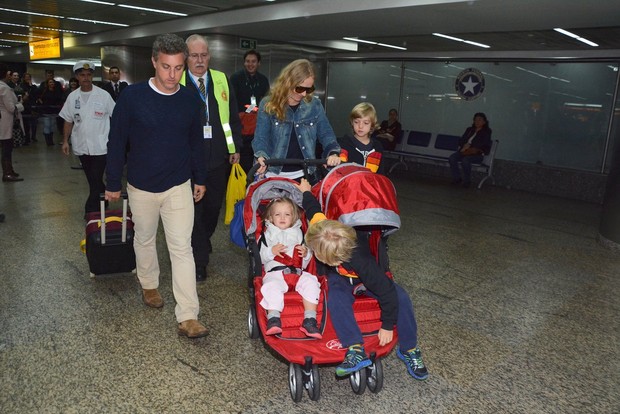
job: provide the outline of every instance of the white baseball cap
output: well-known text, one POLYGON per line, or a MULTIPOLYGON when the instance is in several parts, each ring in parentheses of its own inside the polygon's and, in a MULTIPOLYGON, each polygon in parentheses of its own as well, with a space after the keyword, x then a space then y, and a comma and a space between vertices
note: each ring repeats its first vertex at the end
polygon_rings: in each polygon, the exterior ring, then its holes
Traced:
POLYGON ((73 67, 73 72, 75 73, 83 69, 88 70, 94 71, 96 67, 96 65, 91 61, 85 60, 81 60, 76 63, 73 67))

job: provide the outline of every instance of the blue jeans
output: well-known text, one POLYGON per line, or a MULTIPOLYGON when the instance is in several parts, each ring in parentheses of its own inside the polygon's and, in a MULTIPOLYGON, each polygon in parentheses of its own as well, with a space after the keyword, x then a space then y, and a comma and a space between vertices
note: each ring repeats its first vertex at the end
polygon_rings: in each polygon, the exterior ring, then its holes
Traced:
MULTIPOLYGON (((331 271, 328 275, 328 308, 333 325, 341 345, 346 348, 355 344, 363 343, 362 334, 354 316, 353 305, 355 298, 352 291, 359 282, 353 278, 354 284, 350 283, 350 279, 331 271)), ((398 299, 398 316, 397 321, 399 345, 402 349, 407 350, 417 346, 417 326, 412 301, 404 289, 395 283, 398 299)), ((372 292, 366 291, 367 295, 376 299, 372 292)))
POLYGON ((483 155, 471 155, 465 156, 458 151, 452 154, 449 158, 449 162, 453 181, 457 182, 461 180, 461 177, 459 169, 459 160, 462 166, 463 172, 463 178, 462 180, 466 183, 470 183, 471 177, 472 164, 480 164, 483 160, 483 155))
POLYGON ((43 124, 44 134, 53 134, 55 128, 56 122, 56 115, 54 114, 46 114, 42 116, 43 124))

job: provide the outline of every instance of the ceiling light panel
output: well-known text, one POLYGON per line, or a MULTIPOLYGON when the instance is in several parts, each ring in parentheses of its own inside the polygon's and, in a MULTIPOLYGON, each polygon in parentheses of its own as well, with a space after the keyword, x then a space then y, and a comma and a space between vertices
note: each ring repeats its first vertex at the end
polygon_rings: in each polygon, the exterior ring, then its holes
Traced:
POLYGON ((8 2, 0 2, 0 31, 5 26, 27 28, 32 40, 39 39, 58 37, 60 33, 79 35, 92 34, 117 28, 123 28, 140 25, 160 22, 182 17, 206 13, 220 9, 205 5, 203 1, 195 0, 174 1, 160 0, 127 0, 123 1, 87 0, 58 0, 51 2, 42 1, 15 1, 13 7, 6 7, 8 2))
POLYGON ((407 48, 399 46, 383 43, 367 40, 356 38, 358 37, 343 37, 344 41, 345 40, 361 43, 370 44, 388 48, 398 49, 399 50, 407 50, 407 48))
POLYGON ((581 42, 593 47, 598 47, 599 45, 598 44, 580 36, 569 31, 565 30, 561 28, 554 28, 555 31, 565 35, 566 36, 573 38, 581 42))
POLYGON ((483 48, 490 48, 491 46, 484 44, 452 36, 447 35, 440 33, 432 33, 432 35, 454 41, 464 43, 483 48))
POLYGON ((183 16, 183 17, 187 16, 187 14, 159 9, 142 7, 119 3, 118 6, 120 7, 127 8, 144 11, 147 11, 155 13, 165 14, 177 16, 183 16))

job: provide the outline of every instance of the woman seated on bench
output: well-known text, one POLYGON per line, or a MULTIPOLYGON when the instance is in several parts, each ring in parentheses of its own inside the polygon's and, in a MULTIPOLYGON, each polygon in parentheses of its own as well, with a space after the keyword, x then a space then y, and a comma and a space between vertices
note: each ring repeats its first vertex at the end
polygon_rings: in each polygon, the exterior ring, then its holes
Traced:
POLYGON ((472 126, 467 128, 465 132, 459 141, 458 150, 449 157, 449 161, 452 177, 452 184, 457 185, 462 183, 463 187, 469 187, 471 183, 471 174, 472 164, 478 164, 482 163, 484 155, 488 154, 491 148, 492 143, 491 138, 492 131, 489 127, 489 123, 485 114, 480 112, 474 115, 472 126), (461 162, 463 171, 463 176, 462 178, 459 169, 459 162, 461 162))
POLYGON ((397 109, 393 108, 389 110, 388 116, 388 120, 385 120, 380 124, 380 128, 377 133, 376 138, 380 141, 383 146, 384 150, 394 151, 397 144, 398 139, 402 133, 402 127, 398 119, 398 114, 397 109))

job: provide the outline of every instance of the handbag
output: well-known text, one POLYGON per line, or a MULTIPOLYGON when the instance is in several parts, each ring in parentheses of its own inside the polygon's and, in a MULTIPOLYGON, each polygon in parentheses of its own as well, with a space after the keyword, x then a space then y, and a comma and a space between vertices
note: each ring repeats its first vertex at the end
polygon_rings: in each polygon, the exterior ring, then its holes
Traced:
POLYGON ((478 155, 480 154, 480 150, 476 148, 472 147, 467 147, 469 148, 460 151, 463 156, 467 156, 478 155))
POLYGON ((226 205, 224 223, 226 224, 230 224, 233 218, 235 205, 238 201, 244 199, 245 196, 247 175, 239 163, 232 164, 232 167, 227 186, 226 197, 226 205))
POLYGON ((246 248, 246 239, 245 235, 243 215, 244 205, 244 201, 243 199, 234 204, 234 213, 233 218, 230 224, 230 238, 233 243, 238 246, 242 248, 246 248))
POLYGON ((25 143, 25 134, 22 126, 21 119, 15 114, 12 132, 13 146, 16 147, 22 147, 25 143))

